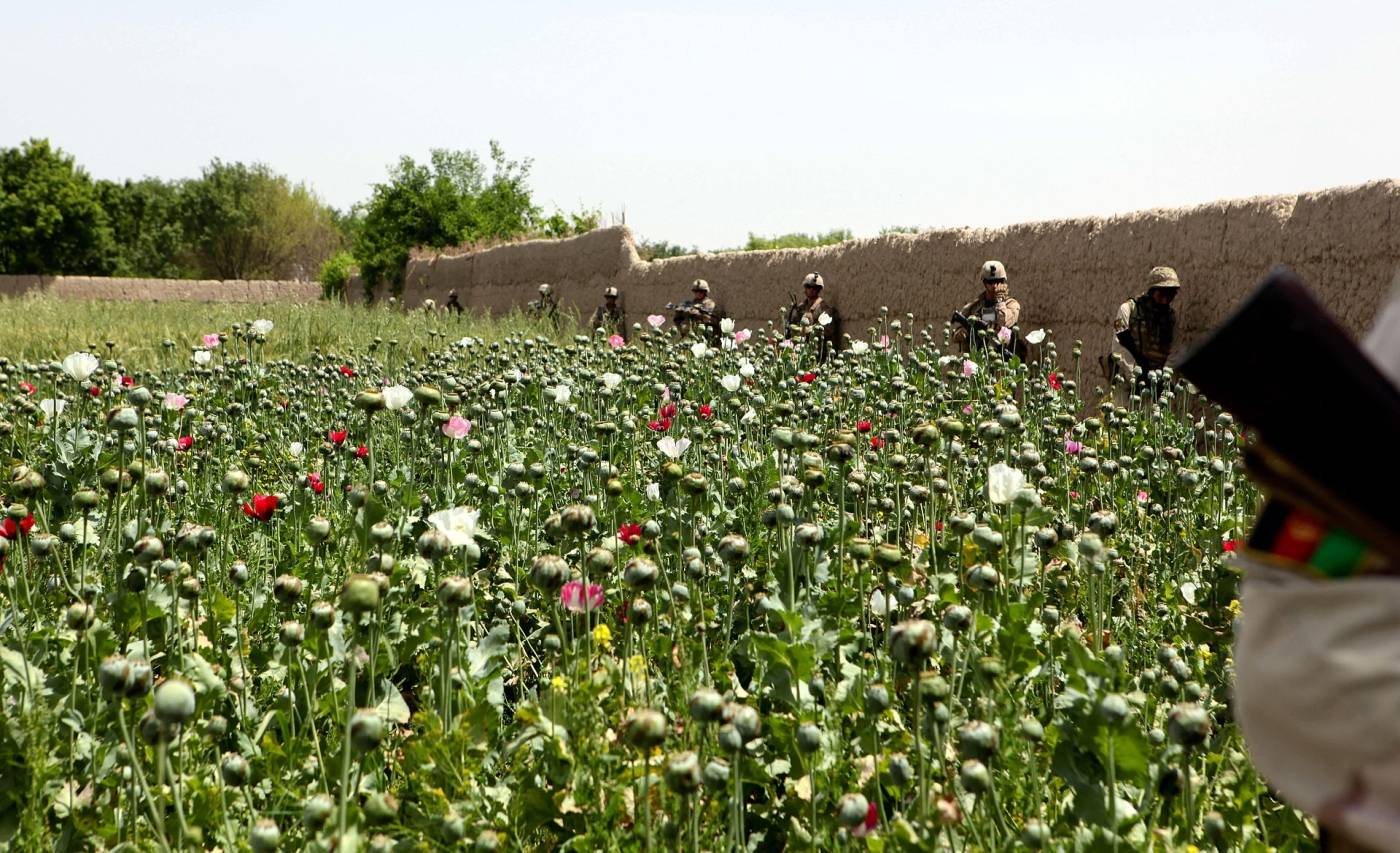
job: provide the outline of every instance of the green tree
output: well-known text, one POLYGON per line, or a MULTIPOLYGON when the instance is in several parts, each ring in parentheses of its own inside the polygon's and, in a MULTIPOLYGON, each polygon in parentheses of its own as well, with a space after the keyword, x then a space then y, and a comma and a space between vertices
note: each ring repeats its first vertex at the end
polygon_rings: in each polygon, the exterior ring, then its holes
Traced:
POLYGON ((316 274, 322 262, 340 247, 340 235, 333 212, 304 184, 296 184, 262 164, 224 163, 216 158, 199 179, 190 181, 183 187, 182 216, 192 266, 198 274, 225 279, 266 278, 309 278, 316 274))
POLYGON ((641 260, 646 261, 696 254, 700 253, 698 247, 686 247, 663 240, 650 240, 642 239, 635 244, 641 260))
POLYGON ((97 182, 97 194, 112 229, 116 248, 116 259, 112 275, 132 277, 182 278, 192 276, 181 213, 183 183, 162 181, 154 177, 118 182, 103 180, 97 182))
POLYGON ((743 251, 752 251, 797 248, 812 248, 840 243, 854 238, 850 229, 834 229, 824 234, 793 233, 771 237, 766 237, 750 233, 743 251))
POLYGON ((400 292, 410 249, 416 246, 438 248, 489 239, 507 239, 531 232, 540 214, 532 201, 528 183, 530 161, 510 161, 496 142, 490 144, 491 174, 474 152, 433 149, 428 163, 419 164, 406 155, 390 171, 388 182, 375 185, 355 230, 353 252, 368 290, 386 282, 394 293, 400 292))
POLYGON ((64 273, 102 275, 112 272, 117 254, 112 232, 92 180, 75 162, 74 158, 51 146, 47 139, 30 139, 17 148, 0 149, 0 273, 53 274, 64 273))

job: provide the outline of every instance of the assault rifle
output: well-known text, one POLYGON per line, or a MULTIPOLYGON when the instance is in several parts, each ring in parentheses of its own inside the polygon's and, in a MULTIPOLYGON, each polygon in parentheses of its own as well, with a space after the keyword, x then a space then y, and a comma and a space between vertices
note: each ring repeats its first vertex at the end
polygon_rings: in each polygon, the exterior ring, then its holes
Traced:
POLYGON ((1387 558, 1392 567, 1400 565, 1400 500, 1395 499, 1395 484, 1400 481, 1400 457, 1389 451, 1400 432, 1400 391, 1328 313, 1297 274, 1277 266, 1233 315, 1186 355, 1178 372, 1254 431, 1257 438, 1245 452, 1246 468, 1276 502, 1296 507, 1327 523, 1349 530, 1387 558), (1347 458, 1349 447, 1367 453, 1364 462, 1347 458))
POLYGON ((1016 355, 1017 334, 1013 329, 1011 339, 1004 345, 991 331, 992 327, 988 323, 977 317, 969 317, 958 311, 953 311, 951 321, 957 323, 967 328, 970 346, 981 344, 990 346, 1005 357, 1016 355), (983 332, 987 333, 985 337, 981 336, 983 332))

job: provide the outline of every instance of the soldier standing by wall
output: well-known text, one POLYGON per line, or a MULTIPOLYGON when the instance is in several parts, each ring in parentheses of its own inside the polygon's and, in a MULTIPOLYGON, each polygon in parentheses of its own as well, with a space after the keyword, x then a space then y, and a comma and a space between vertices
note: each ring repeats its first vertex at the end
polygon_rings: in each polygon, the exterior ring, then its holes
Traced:
POLYGON ((1172 305, 1180 290, 1180 283, 1176 271, 1170 267, 1156 266, 1149 273, 1146 292, 1122 303, 1115 317, 1113 325, 1115 336, 1112 348, 1113 353, 1106 365, 1110 384, 1116 374, 1128 381, 1132 380, 1131 368, 1123 364, 1130 357, 1133 363, 1142 369, 1144 383, 1149 372, 1160 370, 1166 366, 1174 341, 1176 315, 1172 305))
POLYGON ((1019 302, 1010 296, 1007 274, 1003 263, 991 259, 983 264, 980 275, 984 290, 983 294, 964 305, 952 317, 957 326, 953 336, 953 342, 960 352, 967 353, 979 342, 981 333, 985 330, 993 347, 1005 353, 1023 355, 1024 344, 1013 329, 1019 321, 1021 309, 1019 302))
POLYGON ((720 320, 716 304, 709 296, 710 286, 704 279, 696 279, 692 286, 692 298, 678 304, 668 304, 668 308, 674 308, 673 320, 681 333, 692 333, 701 332, 710 337, 717 337, 720 320))
POLYGON ((528 311, 533 318, 547 320, 558 327, 558 303, 550 285, 546 283, 541 283, 538 288, 538 298, 529 303, 528 311))
POLYGON ((444 310, 453 311, 460 317, 464 310, 458 299, 458 292, 454 289, 449 291, 448 295, 448 299, 444 306, 444 310))
POLYGON ((812 272, 803 279, 804 300, 792 303, 787 313, 784 333, 786 338, 803 337, 815 330, 819 330, 819 356, 823 359, 838 345, 840 330, 839 317, 835 309, 825 303, 822 294, 824 287, 824 278, 818 273, 812 272))
POLYGON ((619 290, 615 287, 607 287, 604 292, 604 304, 596 308, 590 320, 589 328, 595 330, 601 328, 610 336, 615 335, 621 336, 625 342, 627 335, 625 313, 619 304, 619 290))

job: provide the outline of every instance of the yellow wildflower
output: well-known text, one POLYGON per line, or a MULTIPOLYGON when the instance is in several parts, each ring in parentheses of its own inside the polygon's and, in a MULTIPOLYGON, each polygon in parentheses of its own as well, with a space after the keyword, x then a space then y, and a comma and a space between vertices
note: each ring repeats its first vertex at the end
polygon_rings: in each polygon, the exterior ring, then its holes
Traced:
POLYGON ((1215 654, 1208 644, 1203 644, 1197 648, 1197 655, 1206 663, 1209 663, 1215 654))
POLYGON ((1228 608, 1234 618, 1239 618, 1241 614, 1241 606, 1238 599, 1233 599, 1228 603, 1228 608))
POLYGON ((559 691, 564 691, 568 688, 568 683, 567 679, 559 675, 555 675, 550 682, 552 689, 559 691))
POLYGON ((612 639, 610 630, 606 624, 600 624, 593 629, 592 635, 595 642, 601 646, 610 646, 612 639))
POLYGON ((913 541, 916 546, 920 548, 926 548, 930 542, 928 534, 922 531, 918 531, 913 537, 913 541))
POLYGON ((646 663, 644 658, 640 655, 633 655, 628 659, 627 664, 629 671, 636 675, 640 675, 644 673, 646 669, 646 663))

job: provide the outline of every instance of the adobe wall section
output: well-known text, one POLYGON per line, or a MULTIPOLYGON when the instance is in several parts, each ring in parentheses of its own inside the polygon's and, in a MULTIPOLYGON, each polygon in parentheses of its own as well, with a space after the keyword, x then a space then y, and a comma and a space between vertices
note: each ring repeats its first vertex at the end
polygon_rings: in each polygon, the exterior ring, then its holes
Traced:
POLYGON ((258 280, 195 280, 147 279, 73 276, 0 275, 0 297, 17 297, 40 294, 65 299, 156 302, 177 301, 201 302, 256 303, 286 302, 295 303, 313 302, 320 298, 321 288, 317 282, 258 280))
POLYGON ((693 278, 708 279, 716 299, 741 326, 758 327, 776 318, 807 272, 820 271, 827 282, 826 295, 844 315, 846 332, 860 336, 886 305, 896 317, 913 312, 917 324, 944 322, 952 310, 981 291, 975 277, 983 261, 994 258, 1006 263, 1012 291, 1023 304, 1022 329, 1050 328, 1066 357, 1073 338, 1083 339, 1089 360, 1108 351, 1111 318, 1121 301, 1141 291, 1149 268, 1160 263, 1176 267, 1184 284, 1180 307, 1183 343, 1202 334, 1244 297, 1275 262, 1291 265, 1318 290, 1329 309, 1358 334, 1369 326, 1400 262, 1400 183, 1388 180, 1318 192, 1217 202, 1189 208, 1150 210, 1109 217, 1056 220, 989 229, 948 229, 856 240, 817 249, 694 255, 645 263, 638 258, 630 232, 624 227, 603 229, 569 240, 525 242, 472 254, 410 261, 404 294, 409 306, 431 297, 441 303, 454 288, 463 304, 499 313, 529 302, 540 282, 552 282, 563 303, 587 317, 608 285, 619 287, 632 322, 686 297, 693 278))

